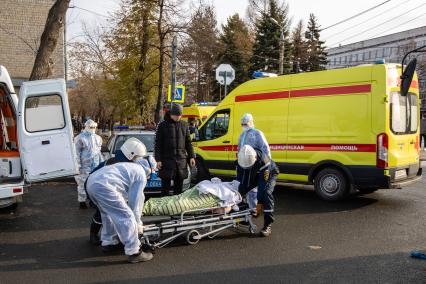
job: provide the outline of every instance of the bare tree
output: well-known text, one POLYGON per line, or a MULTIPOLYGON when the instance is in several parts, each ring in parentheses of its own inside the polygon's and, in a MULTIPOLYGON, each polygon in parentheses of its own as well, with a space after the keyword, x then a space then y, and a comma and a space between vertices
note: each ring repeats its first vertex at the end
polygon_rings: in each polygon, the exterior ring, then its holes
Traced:
POLYGON ((159 40, 159 74, 158 95, 156 104, 155 115, 155 122, 160 121, 161 117, 161 112, 163 107, 164 97, 164 82, 166 55, 168 55, 166 51, 167 50, 166 43, 172 33, 179 33, 183 32, 186 23, 181 23, 179 19, 184 18, 183 12, 181 6, 184 1, 170 0, 157 0, 157 32, 159 40))
POLYGON ((36 80, 48 78, 52 73, 53 66, 53 62, 52 55, 57 45, 60 34, 61 29, 63 26, 66 13, 69 6, 70 0, 57 0, 53 5, 49 11, 44 30, 41 37, 40 43, 35 60, 35 61, 29 80, 36 80))

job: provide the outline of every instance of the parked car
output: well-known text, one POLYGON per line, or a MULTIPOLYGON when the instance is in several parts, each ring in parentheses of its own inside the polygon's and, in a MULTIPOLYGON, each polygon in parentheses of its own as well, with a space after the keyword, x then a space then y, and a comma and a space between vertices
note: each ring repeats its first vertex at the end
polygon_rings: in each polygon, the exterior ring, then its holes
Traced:
MULTIPOLYGON (((155 131, 119 131, 112 134, 106 145, 107 146, 102 147, 102 152, 105 159, 108 159, 114 156, 117 150, 119 150, 123 144, 126 140, 133 137, 139 139, 146 147, 149 155, 153 155, 154 150, 155 136, 155 131)), ((161 193, 161 180, 158 176, 157 171, 151 174, 150 178, 147 183, 145 191, 147 193, 161 193)), ((189 174, 188 178, 184 180, 183 190, 190 188, 191 184, 191 172, 189 169, 189 174)))

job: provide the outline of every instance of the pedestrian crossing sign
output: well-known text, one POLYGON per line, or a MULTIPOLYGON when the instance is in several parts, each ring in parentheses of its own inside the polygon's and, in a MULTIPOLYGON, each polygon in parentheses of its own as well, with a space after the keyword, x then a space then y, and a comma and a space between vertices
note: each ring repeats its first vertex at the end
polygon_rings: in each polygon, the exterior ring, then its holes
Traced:
POLYGON ((175 87, 175 94, 172 98, 171 91, 171 85, 169 85, 168 88, 168 102, 171 102, 184 103, 185 91, 185 86, 182 85, 178 86, 175 87))

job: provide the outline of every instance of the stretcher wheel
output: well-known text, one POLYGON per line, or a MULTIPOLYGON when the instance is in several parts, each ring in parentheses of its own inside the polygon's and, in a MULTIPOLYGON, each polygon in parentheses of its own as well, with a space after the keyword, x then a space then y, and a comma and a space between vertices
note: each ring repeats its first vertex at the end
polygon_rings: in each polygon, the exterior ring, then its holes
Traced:
POLYGON ((250 234, 256 234, 257 232, 257 226, 255 225, 251 225, 250 224, 249 229, 250 234))
POLYGON ((197 239, 193 237, 200 236, 200 233, 196 230, 192 230, 189 232, 188 233, 186 237, 186 240, 187 244, 192 245, 194 245, 198 243, 200 239, 197 239))

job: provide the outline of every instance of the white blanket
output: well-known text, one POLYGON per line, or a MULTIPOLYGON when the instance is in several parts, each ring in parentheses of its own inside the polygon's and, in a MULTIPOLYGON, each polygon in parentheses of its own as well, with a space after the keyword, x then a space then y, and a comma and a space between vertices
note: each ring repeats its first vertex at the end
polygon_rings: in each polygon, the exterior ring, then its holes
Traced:
MULTIPOLYGON (((241 202, 242 198, 238 191, 239 181, 226 182, 222 182, 219 178, 213 178, 211 181, 207 180, 201 182, 196 185, 196 187, 201 194, 205 194, 209 193, 217 197, 221 200, 220 207, 228 207, 235 206, 241 202)), ((234 210, 238 210, 238 207, 235 207, 234 210)))

